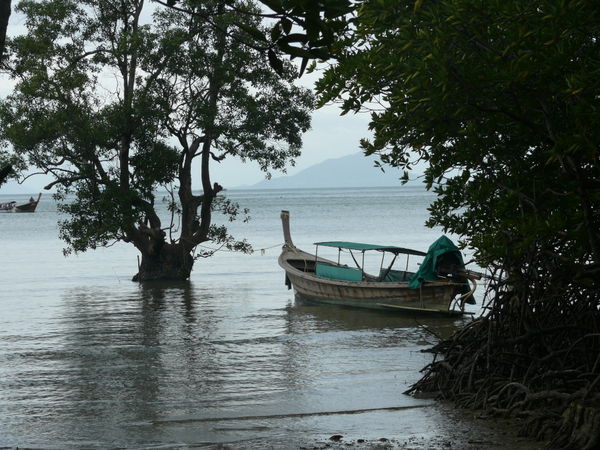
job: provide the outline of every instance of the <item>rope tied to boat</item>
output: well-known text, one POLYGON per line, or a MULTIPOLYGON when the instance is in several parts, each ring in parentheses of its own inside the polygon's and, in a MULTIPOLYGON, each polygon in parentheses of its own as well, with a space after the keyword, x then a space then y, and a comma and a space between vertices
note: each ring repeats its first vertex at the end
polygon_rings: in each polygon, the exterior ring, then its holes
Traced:
MULTIPOLYGON (((196 246, 199 247, 215 252, 225 252, 238 253, 238 251, 234 250, 225 249, 219 248, 214 248, 207 246, 201 245, 196 246)), ((284 243, 280 243, 272 246, 267 247, 258 249, 255 251, 260 251, 262 257, 266 254, 266 251, 274 248, 281 247, 285 244, 284 243)))
POLYGON ((280 243, 269 247, 259 249, 261 253, 261 256, 264 256, 266 252, 266 250, 269 250, 275 248, 280 247, 284 245, 284 243, 280 243))

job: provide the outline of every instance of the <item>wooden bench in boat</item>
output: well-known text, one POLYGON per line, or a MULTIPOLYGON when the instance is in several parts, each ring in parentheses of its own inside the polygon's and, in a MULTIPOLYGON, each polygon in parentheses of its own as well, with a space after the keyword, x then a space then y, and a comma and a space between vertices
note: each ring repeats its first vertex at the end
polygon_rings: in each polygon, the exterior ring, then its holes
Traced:
POLYGON ((316 263, 316 275, 326 278, 343 281, 362 281, 362 271, 358 269, 345 267, 341 267, 324 264, 320 263, 316 263))
POLYGON ((363 276, 367 277, 366 281, 402 282, 408 282, 414 273, 405 271, 391 270, 388 271, 384 269, 381 272, 379 279, 363 274, 361 270, 356 268, 344 267, 335 266, 321 263, 316 263, 316 275, 322 277, 335 280, 346 281, 365 281, 363 276))

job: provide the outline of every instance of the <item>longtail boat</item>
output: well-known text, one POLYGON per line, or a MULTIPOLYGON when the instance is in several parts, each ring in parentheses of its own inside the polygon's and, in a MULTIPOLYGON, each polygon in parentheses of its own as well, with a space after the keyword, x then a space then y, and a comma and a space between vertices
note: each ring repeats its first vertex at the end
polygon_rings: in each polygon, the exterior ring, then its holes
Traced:
POLYGON ((11 201, 9 202, 1 202, 0 205, 0 211, 11 211, 15 208, 16 204, 16 202, 15 201, 11 201))
POLYGON ((473 296, 476 286, 475 280, 481 278, 481 274, 465 269, 460 251, 445 235, 431 245, 427 253, 401 247, 337 241, 333 242, 316 242, 316 253, 312 254, 296 248, 291 237, 288 211, 281 211, 284 242, 278 262, 286 274, 286 285, 295 291, 297 297, 309 302, 389 311, 419 313, 433 313, 447 315, 461 315, 465 313, 465 303, 474 303, 473 296), (364 252, 382 252, 382 261, 380 272, 374 275, 364 272, 364 252), (321 246, 338 248, 338 262, 317 256, 318 250, 321 246), (411 256, 424 258, 417 272, 408 272, 408 260, 411 256), (339 255, 343 250, 351 255, 354 266, 340 263, 339 255), (406 257, 406 270, 397 270, 393 268, 399 257, 406 257), (391 262, 384 266, 385 255, 391 256, 391 262))
POLYGON ((15 206, 15 212, 35 212, 36 208, 38 204, 42 194, 40 193, 38 196, 37 200, 33 199, 33 197, 31 197, 28 203, 20 205, 15 206))

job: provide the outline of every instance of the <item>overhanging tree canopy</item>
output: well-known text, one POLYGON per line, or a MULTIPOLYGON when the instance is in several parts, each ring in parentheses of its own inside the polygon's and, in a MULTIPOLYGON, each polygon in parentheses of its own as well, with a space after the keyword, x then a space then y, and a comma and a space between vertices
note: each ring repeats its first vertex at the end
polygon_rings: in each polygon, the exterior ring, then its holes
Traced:
MULTIPOLYGON (((9 19, 11 14, 11 0, 0 0, 0 63, 4 60, 5 41, 9 19)), ((0 151, 0 186, 3 184, 13 170, 12 166, 1 150, 0 151)))
MULTIPOLYGON (((253 43, 268 52, 269 62, 276 70, 280 71, 284 68, 278 56, 282 53, 293 58, 298 58, 302 60, 300 74, 302 74, 308 62, 314 59, 329 59, 333 54, 337 44, 338 38, 347 32, 352 22, 352 17, 359 2, 352 0, 328 0, 324 2, 309 0, 258 0, 264 8, 259 12, 253 12, 261 17, 268 18, 271 25, 270 30, 260 29, 241 22, 233 23, 234 27, 240 28, 250 34, 257 41, 253 43)), ((203 0, 195 0, 184 2, 180 0, 153 0, 157 3, 192 15, 198 13, 190 9, 186 9, 186 5, 193 5, 203 0)), ((232 2, 225 7, 237 10, 236 3, 232 2)), ((242 41, 243 46, 250 43, 242 41)))
POLYGON ((412 389, 437 390, 467 406, 495 408, 496 411, 528 417, 527 432, 543 438, 553 436, 557 447, 594 448, 600 441, 597 424, 600 419, 600 311, 600 111, 600 9, 591 1, 463 0, 426 0, 420 1, 366 0, 358 7, 357 27, 318 86, 322 103, 339 100, 345 113, 372 107, 371 126, 375 138, 362 144, 367 154, 379 154, 384 162, 410 170, 417 160, 427 164, 425 182, 439 195, 430 208, 430 223, 460 235, 475 250, 478 261, 487 267, 503 269, 502 275, 489 294, 488 314, 469 325, 434 349, 444 357, 429 366, 423 379, 412 389))
POLYGON ((518 255, 533 236, 551 239, 556 235, 579 246, 578 262, 600 261, 598 234, 599 171, 598 148, 600 142, 598 98, 600 91, 598 49, 599 11, 587 1, 553 2, 448 0, 419 2, 367 1, 361 7, 356 35, 338 56, 339 60, 318 84, 322 103, 341 100, 343 112, 358 111, 371 102, 379 101, 385 106, 372 114, 373 141, 362 142, 367 154, 378 153, 385 162, 408 169, 419 159, 428 163, 427 185, 435 185, 440 198, 431 208, 431 225, 440 225, 463 236, 477 249, 483 263, 518 255))

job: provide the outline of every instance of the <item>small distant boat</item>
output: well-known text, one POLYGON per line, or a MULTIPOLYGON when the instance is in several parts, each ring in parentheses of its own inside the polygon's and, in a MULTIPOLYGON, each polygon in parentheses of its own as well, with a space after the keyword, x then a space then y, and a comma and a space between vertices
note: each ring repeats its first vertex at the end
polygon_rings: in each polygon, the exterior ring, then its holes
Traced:
POLYGON ((37 200, 30 196, 29 202, 21 205, 16 205, 15 201, 0 203, 0 211, 28 212, 35 212, 36 209, 42 194, 40 193, 37 198, 37 200))
POLYGON ((18 212, 35 212, 36 208, 38 204, 42 194, 40 192, 36 201, 33 197, 30 197, 30 199, 28 203, 21 205, 19 205, 15 206, 15 211, 18 212))
POLYGON ((310 302, 389 311, 451 315, 463 315, 465 303, 474 303, 472 295, 476 288, 476 279, 480 279, 482 274, 465 269, 461 253, 448 238, 443 236, 431 245, 427 253, 406 248, 349 242, 317 242, 315 254, 308 253, 295 247, 291 238, 288 211, 282 211, 281 216, 285 241, 278 263, 286 272, 286 285, 294 290, 299 298, 310 302), (383 256, 379 275, 367 274, 364 269, 364 254, 371 251, 381 252, 383 256), (332 261, 318 256, 319 245, 338 248, 338 262, 332 261), (410 255, 424 258, 417 273, 407 271, 410 255), (342 251, 350 253, 356 267, 340 264, 339 256, 342 251), (396 270, 392 267, 400 255, 406 256, 406 270, 396 270), (384 267, 385 254, 391 256, 391 262, 384 267), (363 257, 357 259, 355 253, 363 257), (468 279, 473 284, 470 288, 468 279))
POLYGON ((0 211, 11 211, 15 208, 16 204, 15 200, 10 202, 4 202, 0 203, 0 211))

